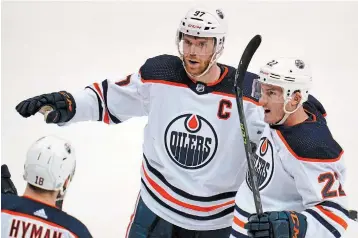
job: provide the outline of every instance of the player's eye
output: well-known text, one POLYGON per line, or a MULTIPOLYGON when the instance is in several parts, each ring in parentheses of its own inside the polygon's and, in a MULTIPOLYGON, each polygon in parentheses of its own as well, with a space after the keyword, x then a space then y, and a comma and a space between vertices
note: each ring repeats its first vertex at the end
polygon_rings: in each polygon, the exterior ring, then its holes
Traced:
POLYGON ((267 92, 269 93, 267 94, 270 96, 275 95, 277 94, 273 91, 271 90, 267 92))
POLYGON ((184 40, 184 42, 185 44, 190 46, 192 43, 188 40, 184 40))
POLYGON ((206 42, 201 42, 200 41, 199 46, 202 47, 206 46, 206 42))

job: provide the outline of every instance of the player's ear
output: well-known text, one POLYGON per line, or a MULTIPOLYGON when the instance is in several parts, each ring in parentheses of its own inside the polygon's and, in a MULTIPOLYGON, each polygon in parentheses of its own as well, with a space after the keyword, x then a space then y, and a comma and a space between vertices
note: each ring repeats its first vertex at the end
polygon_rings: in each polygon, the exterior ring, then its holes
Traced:
POLYGON ((297 106, 300 102, 302 100, 302 96, 300 92, 301 91, 295 91, 292 96, 291 102, 292 106, 297 106))

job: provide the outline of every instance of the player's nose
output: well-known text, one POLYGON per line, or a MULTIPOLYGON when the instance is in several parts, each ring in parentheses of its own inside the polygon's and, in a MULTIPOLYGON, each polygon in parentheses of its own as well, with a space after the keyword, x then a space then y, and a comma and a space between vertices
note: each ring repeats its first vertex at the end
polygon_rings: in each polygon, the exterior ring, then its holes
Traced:
POLYGON ((265 106, 267 103, 267 101, 263 95, 261 95, 261 97, 259 99, 259 105, 261 106, 265 106))

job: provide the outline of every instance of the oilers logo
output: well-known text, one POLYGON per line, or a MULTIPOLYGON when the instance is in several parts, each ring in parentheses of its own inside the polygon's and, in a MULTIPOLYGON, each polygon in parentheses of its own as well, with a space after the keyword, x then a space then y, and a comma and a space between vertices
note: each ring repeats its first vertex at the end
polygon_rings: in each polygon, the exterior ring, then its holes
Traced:
MULTIPOLYGON (((269 183, 273 175, 274 168, 273 149, 272 145, 270 141, 267 137, 262 137, 260 140, 259 147, 257 151, 254 155, 253 161, 257 178, 259 189, 260 190, 264 189, 269 183)), ((249 172, 247 172, 246 177, 246 182, 250 189, 252 190, 251 180, 249 176, 248 175, 249 172)))
POLYGON ((204 118, 198 115, 192 114, 185 114, 177 117, 170 122, 165 131, 164 140, 165 147, 168 155, 177 165, 187 169, 198 169, 208 164, 214 158, 218 145, 218 140, 217 135, 212 125, 204 118))

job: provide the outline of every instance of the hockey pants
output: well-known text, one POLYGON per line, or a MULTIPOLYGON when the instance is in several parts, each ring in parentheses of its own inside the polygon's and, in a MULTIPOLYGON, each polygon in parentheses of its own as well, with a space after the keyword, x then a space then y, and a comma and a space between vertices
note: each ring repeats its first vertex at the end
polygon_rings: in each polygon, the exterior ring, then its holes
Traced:
POLYGON ((202 231, 188 230, 174 225, 164 220, 152 212, 144 203, 140 197, 139 197, 134 215, 135 216, 131 218, 131 222, 128 227, 126 238, 229 238, 231 231, 231 227, 216 230, 202 231))

